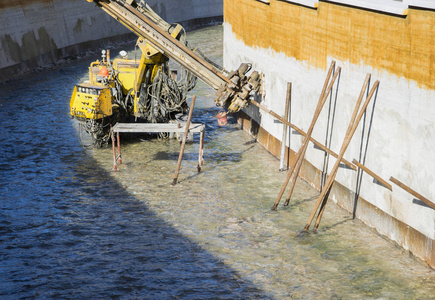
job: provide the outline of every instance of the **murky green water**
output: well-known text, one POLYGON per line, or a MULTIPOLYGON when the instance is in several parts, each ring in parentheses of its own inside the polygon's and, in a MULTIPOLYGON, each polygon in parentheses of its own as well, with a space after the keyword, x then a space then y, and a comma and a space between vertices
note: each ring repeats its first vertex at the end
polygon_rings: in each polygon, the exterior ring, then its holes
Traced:
MULTIPOLYGON (((205 148, 205 164, 201 173, 196 172, 198 138, 186 147, 178 184, 171 186, 181 144, 175 140, 124 140, 122 146, 123 162, 118 171, 109 173, 129 194, 146 205, 151 211, 174 227, 191 240, 267 294, 278 299, 292 298, 322 299, 326 298, 343 299, 365 298, 384 299, 435 299, 435 272, 410 256, 407 252, 386 240, 333 204, 329 204, 317 234, 300 234, 314 205, 318 193, 302 180, 298 183, 289 207, 275 211, 270 210, 286 174, 278 171, 280 163, 258 144, 231 119, 227 127, 218 127, 215 116, 219 110, 213 103, 214 92, 200 81, 193 93, 197 95, 197 103, 193 116, 193 122, 204 122, 207 126, 205 148)), ((191 44, 198 45, 205 54, 218 63, 222 62, 222 30, 219 26, 196 31, 188 36, 191 44)), ((89 150, 101 167, 109 172, 112 167, 112 148, 89 150)))

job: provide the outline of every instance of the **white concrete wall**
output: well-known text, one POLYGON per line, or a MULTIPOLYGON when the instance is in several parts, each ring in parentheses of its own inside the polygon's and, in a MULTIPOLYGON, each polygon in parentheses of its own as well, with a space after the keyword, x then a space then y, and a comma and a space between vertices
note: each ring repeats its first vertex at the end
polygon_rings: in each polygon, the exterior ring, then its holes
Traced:
MULTIPOLYGON (((336 60, 336 65, 342 68, 337 97, 337 105, 331 149, 338 153, 340 149, 357 99, 367 73, 372 73, 371 83, 380 80, 380 85, 376 103, 365 165, 370 169, 387 181, 392 176, 403 182, 430 200, 435 201, 435 100, 435 91, 422 88, 415 82, 400 78, 385 71, 374 70, 362 62, 358 65, 336 60)), ((272 50, 248 47, 234 35, 230 24, 224 23, 224 67, 229 70, 237 68, 241 62, 252 62, 254 70, 265 73, 265 96, 262 103, 267 107, 284 116, 284 110, 287 82, 292 82, 292 123, 307 131, 310 125, 328 70, 318 69, 272 50)), ((431 239, 435 239, 435 210, 413 203, 414 197, 393 184, 393 192, 380 185, 373 182, 373 178, 364 173, 360 194, 365 199, 383 211, 419 231, 431 239)), ((261 111, 261 126, 278 139, 282 140, 282 125, 274 123, 274 118, 261 111)), ((346 168, 340 168, 336 180, 350 190, 355 192, 356 184, 356 172, 346 168)), ((359 158, 362 126, 360 124, 344 157, 350 161, 359 158)), ((320 115, 312 136, 319 141, 325 142, 328 102, 320 115)), ((310 145, 305 158, 319 170, 323 169, 323 152, 310 145)), ((292 134, 290 145, 293 150, 298 151, 303 137, 297 134, 292 134)), ((400 238, 394 236, 394 232, 384 232, 380 224, 371 224, 394 240, 400 238)), ((328 167, 333 168, 335 160, 332 156, 328 167)), ((253 107, 247 107, 246 112, 252 116, 253 107)), ((328 57, 328 65, 332 61, 335 57, 328 57)))

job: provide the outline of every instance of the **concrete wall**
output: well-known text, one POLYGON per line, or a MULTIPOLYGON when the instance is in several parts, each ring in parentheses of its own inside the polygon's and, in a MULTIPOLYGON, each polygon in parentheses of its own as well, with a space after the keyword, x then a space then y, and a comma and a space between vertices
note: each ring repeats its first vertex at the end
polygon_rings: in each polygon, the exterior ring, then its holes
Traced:
MULTIPOLYGON (((104 12, 93 4, 83 0, 44 0, 22 1, 10 1, 4 0, 0 5, 0 82, 56 61, 63 58, 77 55, 91 49, 98 49, 102 42, 122 40, 132 38, 125 35, 130 32, 104 12)), ((196 25, 203 25, 211 21, 220 20, 223 8, 221 0, 172 0, 168 1, 150 0, 146 2, 168 22, 180 22, 191 29, 196 25)))
MULTIPOLYGON (((371 83, 380 80, 367 151, 361 151, 361 139, 366 143, 372 109, 368 110, 364 136, 360 125, 344 157, 350 161, 366 154, 365 165, 385 180, 393 176, 431 200, 435 202, 435 116, 435 78, 433 72, 435 61, 435 11, 409 9, 407 17, 390 15, 367 10, 323 2, 318 2, 318 8, 314 9, 286 2, 271 0, 269 5, 254 0, 226 1, 224 3, 224 67, 232 70, 242 62, 252 62, 255 70, 263 72, 265 76, 265 94, 261 101, 268 108, 283 116, 287 82, 292 82, 292 123, 307 131, 312 119, 329 65, 333 59, 342 69, 338 87, 334 88, 332 100, 337 99, 331 147, 338 154, 354 107, 367 73, 372 73, 371 83)), ((364 174, 361 185, 357 216, 364 221, 435 267, 435 210, 421 204, 411 195, 393 184, 392 192, 376 182, 369 175, 364 174)), ((348 210, 353 211, 357 180, 357 172, 347 168, 340 168, 336 178, 337 183, 330 197, 348 210)), ((250 107, 244 112, 260 126, 263 144, 274 153, 282 136, 282 125, 275 123, 271 116, 250 107)), ((324 169, 324 153, 310 144, 306 156, 306 164, 303 176, 319 189, 320 170, 324 169)), ((314 130, 313 137, 319 141, 325 141, 328 113, 328 103, 322 112, 314 130)), ((292 134, 290 142, 291 149, 298 151, 303 136, 292 134)), ((336 159, 330 158, 329 169, 334 165, 336 159)))

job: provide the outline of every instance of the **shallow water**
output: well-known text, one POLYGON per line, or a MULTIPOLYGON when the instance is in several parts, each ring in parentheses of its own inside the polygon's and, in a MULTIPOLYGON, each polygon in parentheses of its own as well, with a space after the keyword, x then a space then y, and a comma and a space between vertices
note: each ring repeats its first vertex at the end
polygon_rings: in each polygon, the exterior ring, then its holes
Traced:
MULTIPOLYGON (((216 298, 228 299, 263 298, 318 298, 431 299, 435 293, 435 273, 394 244, 384 239, 333 204, 329 204, 317 234, 299 235, 319 193, 300 180, 288 209, 270 210, 286 174, 278 171, 279 162, 260 146, 230 118, 228 127, 218 127, 215 116, 219 110, 213 103, 213 91, 200 81, 194 92, 197 96, 192 121, 206 123, 205 164, 201 172, 197 173, 198 136, 186 147, 178 184, 171 187, 180 146, 176 140, 132 139, 122 136, 123 164, 113 173, 111 148, 97 149, 82 147, 75 124, 68 116, 69 100, 73 86, 85 76, 88 64, 96 57, 89 57, 54 70, 41 72, 0 86, 0 125, 3 154, 0 158, 0 295, 2 299, 31 298, 172 298, 193 299, 216 298)), ((189 34, 189 40, 216 62, 222 63, 222 30, 219 25, 189 34)))

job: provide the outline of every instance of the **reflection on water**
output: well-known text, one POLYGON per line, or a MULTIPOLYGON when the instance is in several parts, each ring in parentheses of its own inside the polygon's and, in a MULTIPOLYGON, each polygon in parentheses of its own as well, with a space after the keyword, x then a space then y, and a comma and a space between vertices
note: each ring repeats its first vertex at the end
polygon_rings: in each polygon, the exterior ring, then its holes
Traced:
MULTIPOLYGON (((123 162, 119 172, 112 172, 112 149, 85 149, 80 145, 77 131, 68 116, 69 98, 74 84, 85 75, 90 60, 83 60, 49 72, 43 72, 0 86, 0 122, 2 153, 0 157, 0 298, 172 298, 193 299, 216 298, 230 299, 241 298, 371 298, 430 299, 435 293, 435 273, 333 205, 329 205, 318 234, 300 235, 318 193, 301 181, 297 186, 288 210, 269 210, 286 175, 277 171, 279 167, 278 161, 256 143, 230 118, 228 127, 218 127, 215 116, 219 110, 213 103, 213 91, 200 81, 194 92, 198 97, 192 120, 206 123, 205 164, 201 173, 196 172, 198 137, 186 147, 178 184, 171 186, 180 147, 176 140, 138 139, 123 139, 123 162)), ((202 51, 221 64, 222 29, 217 26, 190 33, 191 44, 200 45, 202 51)))

